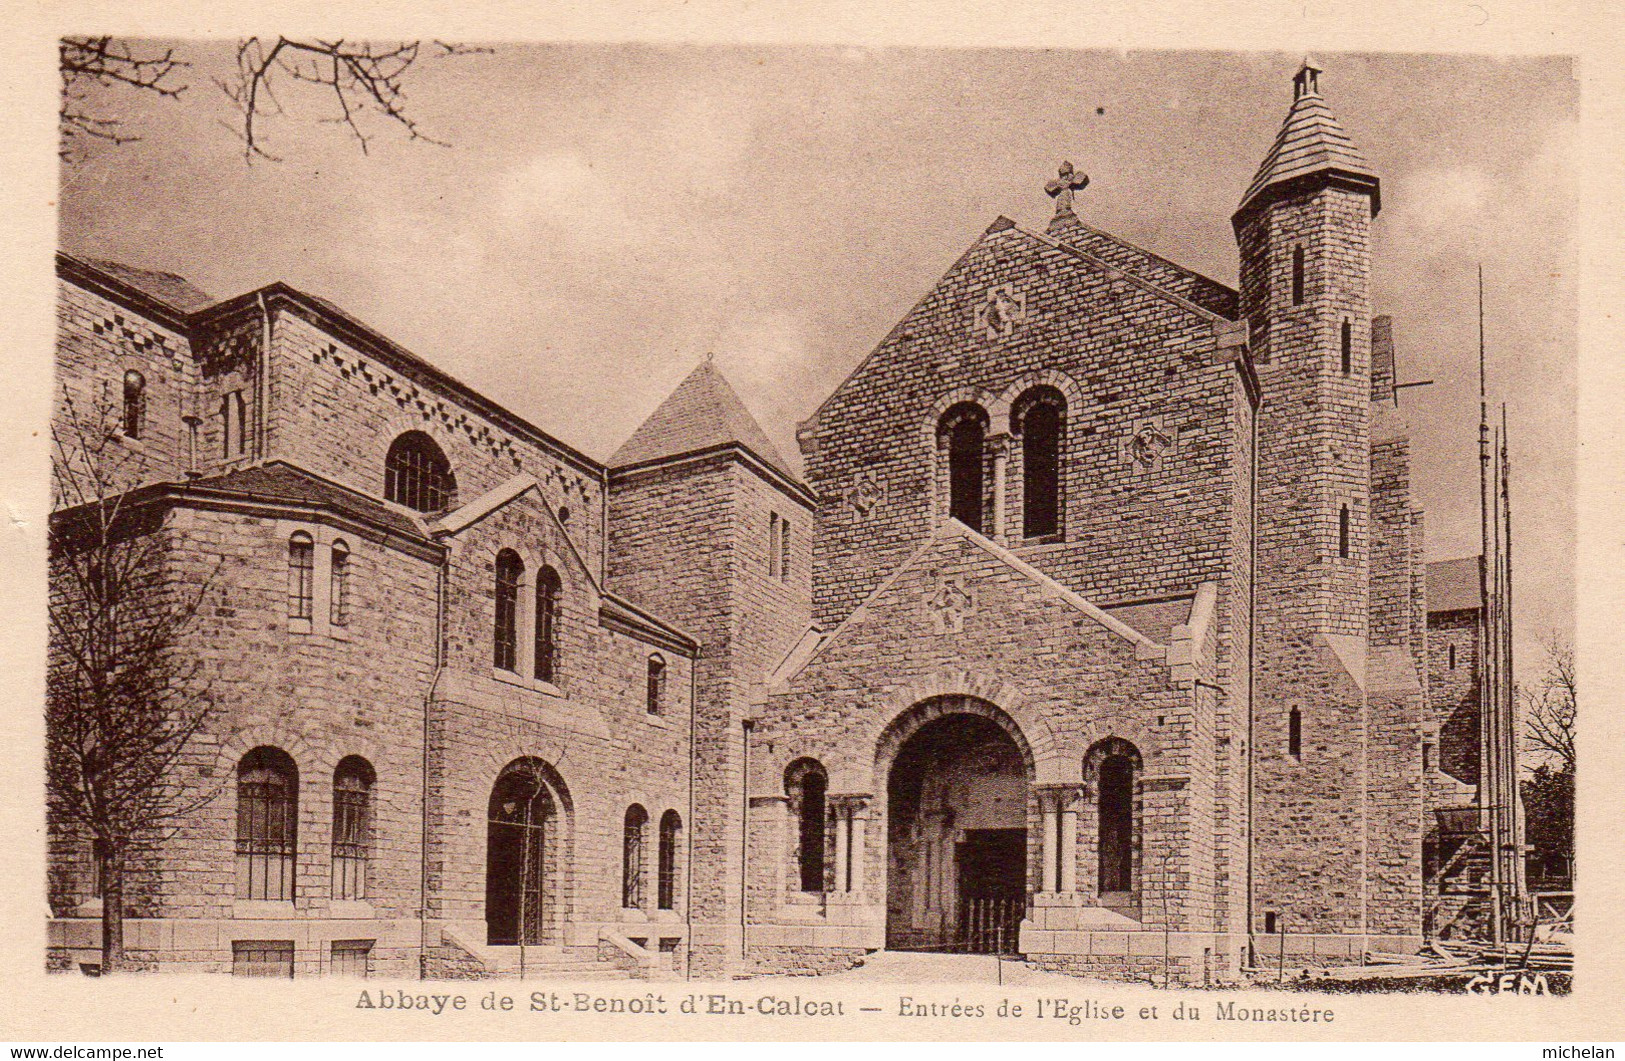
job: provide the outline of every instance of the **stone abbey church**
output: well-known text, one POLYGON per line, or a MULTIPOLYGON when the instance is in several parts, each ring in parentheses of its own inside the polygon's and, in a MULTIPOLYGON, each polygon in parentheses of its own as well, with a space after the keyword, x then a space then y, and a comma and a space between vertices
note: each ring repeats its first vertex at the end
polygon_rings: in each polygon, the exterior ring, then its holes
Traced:
MULTIPOLYGON (((1477 558, 1427 565, 1388 321, 1371 306, 1371 232, 1380 208, 1380 180, 1336 121, 1309 63, 1295 76, 1291 109, 1235 211, 1239 291, 1089 226, 1072 205, 1086 178, 1063 167, 1045 232, 997 218, 798 430, 804 475, 783 458, 713 364, 702 363, 604 464, 550 436, 323 300, 279 283, 220 302, 176 276, 61 254, 58 410, 110 405, 115 446, 140 471, 122 498, 128 532, 157 542, 165 583, 207 587, 180 650, 191 663, 171 694, 215 705, 173 772, 198 805, 129 860, 124 887, 130 957, 153 968, 263 975, 711 977, 846 969, 874 949, 998 951, 1078 974, 1217 982, 1283 948, 1293 964, 1350 962, 1450 935, 1470 904, 1447 879, 1463 841, 1440 826, 1477 797, 1477 558)), ((51 815, 49 964, 66 970, 98 961, 101 875, 81 827, 51 815)))

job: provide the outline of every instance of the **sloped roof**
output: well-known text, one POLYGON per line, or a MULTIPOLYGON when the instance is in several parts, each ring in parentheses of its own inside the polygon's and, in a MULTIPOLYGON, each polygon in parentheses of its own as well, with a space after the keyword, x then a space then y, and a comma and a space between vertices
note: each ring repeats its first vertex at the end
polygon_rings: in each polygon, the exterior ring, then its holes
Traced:
POLYGON ((1056 215, 1048 226, 1047 235, 1059 242, 1089 254, 1221 316, 1234 320, 1239 316, 1239 296, 1235 291, 1220 283, 1116 236, 1082 222, 1074 213, 1064 212, 1056 215))
POLYGON ((607 462, 609 467, 617 468, 733 444, 743 446, 785 476, 796 479, 789 467, 736 392, 711 361, 704 361, 667 397, 607 462))
POLYGON ((1426 605, 1429 613, 1463 610, 1475 610, 1481 608, 1480 581, 1480 558, 1476 555, 1449 560, 1429 563, 1426 569, 1426 605))
POLYGON ((191 313, 213 304, 216 300, 177 274, 162 271, 142 269, 103 259, 85 259, 88 263, 156 300, 183 313, 191 313))
POLYGON ((1380 205, 1378 177, 1329 109, 1318 88, 1319 69, 1307 61, 1294 79, 1295 100, 1281 128, 1238 208, 1238 215, 1244 213, 1271 188, 1318 174, 1338 175, 1371 189, 1373 214, 1380 205))
POLYGON ((386 504, 280 461, 272 462, 193 480, 181 485, 184 491, 209 491, 269 501, 278 501, 329 508, 357 515, 400 535, 416 539, 425 539, 424 530, 413 518, 386 504))

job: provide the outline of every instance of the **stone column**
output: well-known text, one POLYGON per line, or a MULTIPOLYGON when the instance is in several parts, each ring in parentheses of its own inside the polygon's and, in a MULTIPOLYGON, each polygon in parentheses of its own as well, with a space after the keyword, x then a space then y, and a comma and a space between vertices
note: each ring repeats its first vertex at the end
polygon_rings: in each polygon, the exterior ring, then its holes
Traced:
POLYGON ((855 800, 848 808, 851 824, 851 836, 849 842, 851 863, 850 892, 855 902, 863 902, 865 893, 866 841, 866 823, 868 816, 867 800, 855 800))
POLYGON ((1058 890, 1056 867, 1056 828, 1058 817, 1054 795, 1046 790, 1041 790, 1038 797, 1040 812, 1040 867, 1040 893, 1052 894, 1058 890))
POLYGON ((1066 789, 1057 793, 1060 808, 1058 834, 1060 864, 1058 890, 1063 893, 1075 893, 1077 888, 1078 789, 1066 789))
POLYGON ((1006 539, 1005 530, 1006 516, 1005 509, 1007 492, 1006 487, 1007 467, 1011 436, 1007 432, 989 436, 985 442, 985 446, 992 459, 992 501, 990 523, 987 536, 1002 544, 1006 539))
POLYGON ((831 803, 831 809, 835 816, 834 873, 834 884, 833 891, 838 894, 844 894, 848 891, 847 880, 847 859, 849 822, 845 807, 838 803, 831 803))

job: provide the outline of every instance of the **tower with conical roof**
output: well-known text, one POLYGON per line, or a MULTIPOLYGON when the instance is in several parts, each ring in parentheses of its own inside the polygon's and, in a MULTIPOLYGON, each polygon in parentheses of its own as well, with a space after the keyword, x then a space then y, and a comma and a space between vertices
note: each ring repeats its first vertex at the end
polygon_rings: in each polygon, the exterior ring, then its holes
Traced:
POLYGON ((1368 686, 1371 520, 1370 233, 1380 202, 1380 182, 1321 96, 1318 67, 1306 60, 1294 78, 1292 106, 1232 220, 1240 251, 1241 314, 1247 320, 1263 393, 1257 437, 1252 889, 1253 933, 1286 934, 1297 946, 1355 950, 1383 931, 1371 923, 1372 737, 1368 686))
POLYGON ((805 632, 811 620, 811 573, 814 500, 714 363, 706 359, 683 380, 609 460, 609 585, 676 624, 702 644, 695 666, 691 892, 680 904, 689 924, 690 974, 725 977, 743 958, 741 857, 747 809, 744 794, 758 785, 746 756, 744 737, 765 679, 805 632))

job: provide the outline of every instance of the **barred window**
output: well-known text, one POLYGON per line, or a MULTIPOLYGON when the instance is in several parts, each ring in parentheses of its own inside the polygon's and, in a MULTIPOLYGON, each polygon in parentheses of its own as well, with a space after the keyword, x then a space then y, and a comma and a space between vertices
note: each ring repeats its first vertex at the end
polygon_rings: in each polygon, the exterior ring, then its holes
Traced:
POLYGON ((370 964, 371 954, 375 940, 334 940, 331 945, 330 973, 335 976, 366 978, 370 977, 371 969, 370 964))
POLYGON ((647 660, 646 709, 649 714, 657 715, 662 713, 666 665, 660 654, 652 654, 647 660))
POLYGON ((334 626, 347 626, 349 610, 350 551, 344 540, 334 541, 331 552, 330 589, 330 623, 334 626))
POLYGON ((677 885, 677 852, 681 830, 681 818, 675 810, 667 810, 661 817, 659 832, 657 896, 657 907, 662 910, 674 910, 677 885))
POLYGON ((293 900, 295 890, 294 874, 296 853, 298 778, 294 762, 283 750, 262 746, 245 755, 238 766, 236 858, 237 868, 237 898, 253 900, 293 900))
POLYGON ((640 804, 632 804, 625 814, 623 832, 623 885, 622 889, 623 909, 638 909, 644 905, 644 857, 645 835, 648 819, 647 812, 640 804))
POLYGON ((385 499, 422 512, 437 512, 450 507, 455 495, 456 483, 449 462, 442 451, 428 435, 418 431, 409 431, 396 438, 390 447, 385 460, 385 499))
POLYGON ((257 940, 253 941, 232 941, 233 956, 232 975, 252 977, 293 978, 294 945, 292 940, 257 940))
POLYGON ((144 425, 145 399, 145 378, 139 371, 131 370, 124 373, 123 382, 121 425, 121 433, 128 438, 137 439, 141 437, 144 425))
POLYGON ((312 537, 308 533, 301 531, 293 533, 289 540, 289 614, 292 618, 310 620, 313 616, 314 545, 312 537))
POLYGON ((335 772, 333 798, 332 861, 332 898, 342 900, 359 900, 367 897, 367 870, 371 837, 370 796, 375 777, 372 767, 364 758, 349 755, 340 762, 335 772))
POLYGON ((523 561, 513 550, 503 549, 496 558, 495 571, 494 663, 497 668, 510 671, 517 671, 517 638, 519 594, 524 571, 523 561))
POLYGON ((544 565, 537 577, 534 639, 535 661, 535 677, 543 681, 553 682, 557 679, 558 649, 558 615, 561 590, 560 578, 552 567, 544 565))

